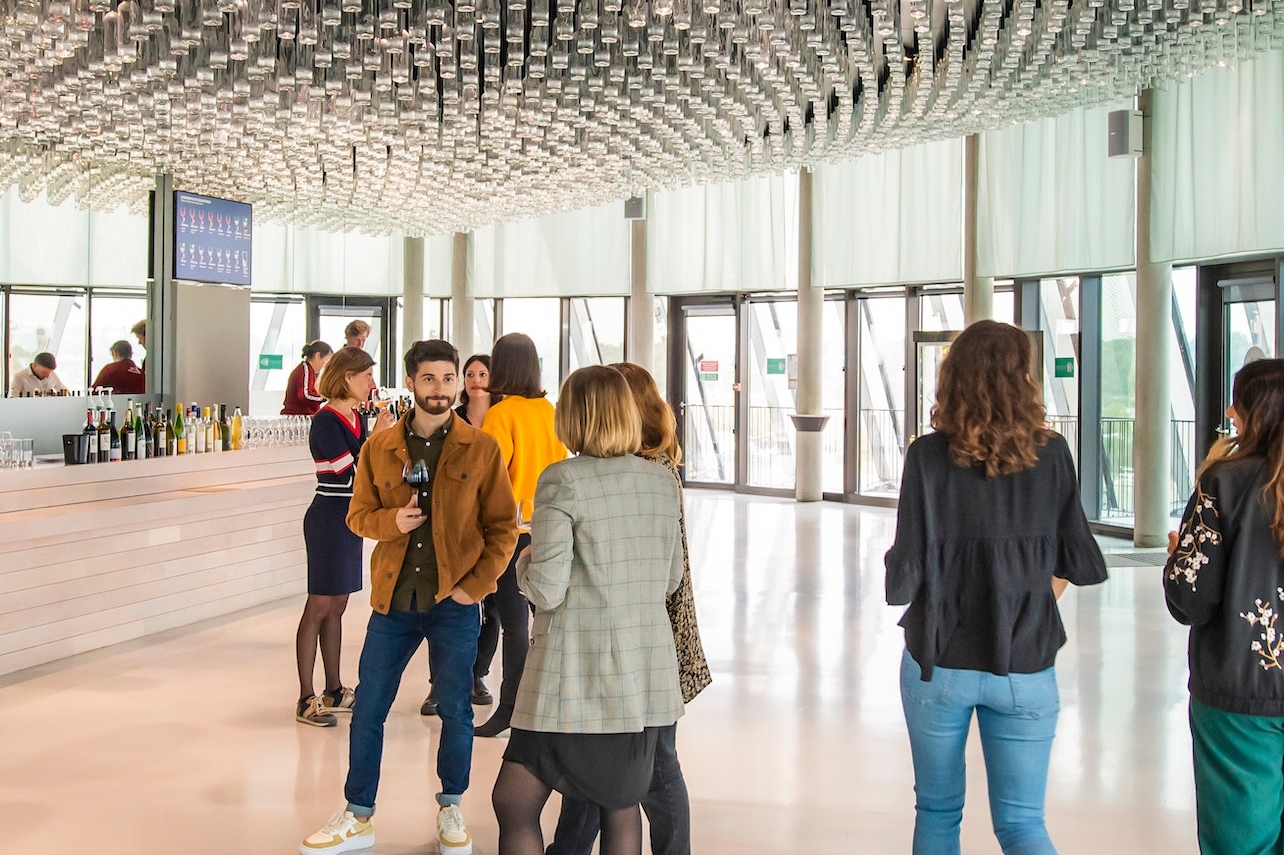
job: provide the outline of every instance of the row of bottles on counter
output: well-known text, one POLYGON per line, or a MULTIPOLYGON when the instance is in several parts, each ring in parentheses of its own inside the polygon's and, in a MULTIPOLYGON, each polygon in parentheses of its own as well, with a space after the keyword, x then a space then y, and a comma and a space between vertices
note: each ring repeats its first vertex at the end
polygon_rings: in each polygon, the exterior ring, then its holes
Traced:
POLYGON ((356 409, 358 414, 365 422, 367 434, 372 431, 380 409, 389 409, 397 421, 413 407, 413 398, 408 395, 394 393, 390 390, 382 388, 371 394, 374 399, 359 403, 356 409))
POLYGON ((162 410, 149 402, 136 408, 130 398, 122 426, 118 427, 115 410, 101 407, 90 408, 82 431, 89 439, 89 462, 107 462, 199 453, 209 453, 238 450, 242 447, 243 417, 238 406, 229 418, 226 403, 219 406, 217 416, 210 407, 199 408, 194 402, 189 407, 162 410))

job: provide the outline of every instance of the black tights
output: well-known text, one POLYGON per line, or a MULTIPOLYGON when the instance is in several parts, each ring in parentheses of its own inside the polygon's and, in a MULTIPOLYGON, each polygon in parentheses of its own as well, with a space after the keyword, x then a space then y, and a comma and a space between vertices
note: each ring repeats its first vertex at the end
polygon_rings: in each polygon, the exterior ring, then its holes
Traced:
MULTIPOLYGON (((550 789, 525 767, 517 763, 504 760, 492 794, 492 800, 499 825, 499 855, 543 855, 545 848, 539 816, 551 793, 550 789)), ((601 832, 600 855, 642 855, 642 828, 639 807, 635 805, 621 810, 601 809, 601 832)))
POLYGON ((296 655, 300 688, 300 701, 314 694, 313 680, 317 650, 319 645, 325 674, 325 688, 332 691, 340 687, 340 656, 342 640, 342 619, 349 595, 329 596, 309 594, 296 634, 296 655))

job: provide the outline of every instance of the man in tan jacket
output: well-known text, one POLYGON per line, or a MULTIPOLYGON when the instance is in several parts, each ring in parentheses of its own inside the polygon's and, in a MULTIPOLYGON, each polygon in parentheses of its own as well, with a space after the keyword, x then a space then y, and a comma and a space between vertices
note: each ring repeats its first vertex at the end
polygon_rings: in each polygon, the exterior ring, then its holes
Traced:
POLYGON ((497 443, 452 413, 458 380, 459 354, 448 342, 417 341, 405 355, 406 383, 417 404, 394 428, 371 436, 359 455, 347 523, 356 534, 378 541, 371 560, 372 612, 362 652, 350 737, 350 766, 345 788, 346 808, 299 846, 302 855, 343 852, 374 847, 373 814, 382 754, 384 724, 407 663, 421 642, 427 639, 442 728, 437 767, 442 789, 437 795, 439 848, 442 855, 469 855, 473 846, 459 807, 469 781, 473 745, 472 672, 480 626, 480 599, 494 590, 517 541, 515 501, 497 443))

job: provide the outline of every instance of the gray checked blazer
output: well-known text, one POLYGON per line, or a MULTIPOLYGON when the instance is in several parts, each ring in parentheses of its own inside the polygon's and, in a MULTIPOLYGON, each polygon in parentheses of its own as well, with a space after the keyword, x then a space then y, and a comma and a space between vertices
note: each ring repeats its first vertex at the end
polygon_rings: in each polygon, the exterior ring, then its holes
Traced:
POLYGON ((536 609, 530 651, 516 701, 512 725, 525 730, 561 733, 627 733, 674 723, 683 713, 673 635, 664 602, 682 580, 684 564, 679 525, 680 498, 678 485, 670 472, 654 463, 631 455, 613 458, 576 457, 547 466, 538 481, 533 512, 531 553, 517 562, 518 585, 536 609))

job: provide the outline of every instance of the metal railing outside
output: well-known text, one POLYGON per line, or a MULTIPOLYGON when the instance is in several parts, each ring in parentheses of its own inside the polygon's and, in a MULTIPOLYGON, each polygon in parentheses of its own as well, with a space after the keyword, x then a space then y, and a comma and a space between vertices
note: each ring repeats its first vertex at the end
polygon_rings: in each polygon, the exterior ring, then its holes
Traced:
MULTIPOLYGON (((685 454, 688 479, 699 482, 733 483, 735 475, 735 409, 733 405, 686 406, 685 454)), ((749 485, 790 489, 795 483, 795 432, 790 416, 792 408, 757 406, 749 408, 749 485)), ((899 491, 904 445, 897 426, 904 413, 888 409, 860 409, 859 453, 860 493, 894 494, 899 491)), ((1135 420, 1130 418, 1103 418, 1101 424, 1101 520, 1127 520, 1135 515, 1135 482, 1133 464, 1135 441, 1135 420)), ((1195 426, 1193 420, 1172 420, 1170 494, 1171 510, 1179 513, 1193 489, 1195 426)), ((848 466, 844 456, 844 409, 834 407, 823 411, 832 417, 823 434, 823 465, 829 470, 848 466)), ((1047 419, 1050 426, 1064 437, 1077 458, 1079 439, 1078 417, 1057 416, 1047 419)))

